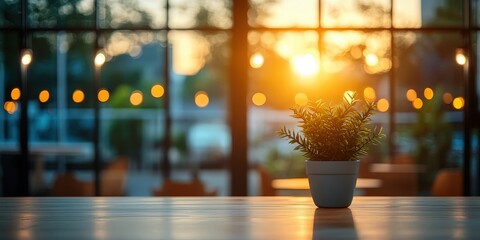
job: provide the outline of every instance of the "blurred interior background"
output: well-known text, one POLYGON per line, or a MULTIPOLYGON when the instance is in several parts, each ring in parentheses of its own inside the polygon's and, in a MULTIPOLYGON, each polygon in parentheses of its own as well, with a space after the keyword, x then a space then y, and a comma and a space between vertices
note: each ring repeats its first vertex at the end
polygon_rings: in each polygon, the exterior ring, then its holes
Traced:
POLYGON ((381 145, 370 148, 370 153, 362 162, 360 177, 375 182, 358 187, 357 195, 479 195, 479 111, 480 79, 478 71, 480 8, 478 0, 301 0, 51 0, 5 0, 0 2, 0 99, 4 107, 0 112, 0 196, 30 195, 41 196, 102 195, 135 196, 169 195, 167 189, 180 189, 193 182, 194 187, 183 192, 198 195, 307 195, 305 189, 278 180, 305 178, 303 156, 276 133, 282 126, 294 127, 297 123, 290 115, 289 107, 320 98, 339 102, 347 91, 356 91, 361 98, 378 101, 378 112, 373 121, 383 127, 387 135, 381 145))

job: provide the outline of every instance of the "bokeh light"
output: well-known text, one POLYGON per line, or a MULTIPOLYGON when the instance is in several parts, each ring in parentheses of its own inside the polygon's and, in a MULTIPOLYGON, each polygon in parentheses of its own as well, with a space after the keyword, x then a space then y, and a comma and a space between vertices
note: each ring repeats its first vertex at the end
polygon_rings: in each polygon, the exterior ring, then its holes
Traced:
POLYGON ((407 100, 411 102, 413 102, 416 98, 417 100, 417 94, 415 90, 411 89, 409 89, 408 91, 407 89, 406 96, 407 100))
POLYGON ((457 97, 454 99, 453 100, 452 104, 455 109, 462 109, 464 106, 465 102, 463 97, 457 97))
POLYGON ((15 113, 16 109, 17 111, 17 106, 16 102, 12 101, 6 101, 4 104, 4 109, 7 113, 11 114, 15 113))
POLYGON ((429 100, 431 100, 433 98, 434 94, 433 90, 432 89, 427 87, 426 89, 425 87, 424 94, 425 98, 429 100))
POLYGON ((42 103, 44 103, 48 101, 50 97, 50 94, 48 90, 42 90, 39 94, 39 101, 42 103))
POLYGON ((257 92, 259 93, 255 93, 252 97, 252 100, 253 104, 257 106, 261 106, 265 104, 266 102, 266 98, 265 94, 261 93, 257 92))
POLYGON ((304 93, 298 93, 295 95, 295 99, 294 99, 296 104, 301 106, 306 105, 307 105, 308 101, 308 98, 306 94, 304 93))
POLYGON ((463 49, 458 49, 457 48, 455 57, 457 64, 461 65, 465 65, 467 60, 465 55, 463 49))
POLYGON ((105 54, 101 51, 100 52, 99 51, 95 57, 94 62, 95 62, 95 66, 100 67, 105 63, 106 59, 106 58, 105 54))
POLYGON ((375 54, 371 53, 370 53, 365 56, 365 63, 370 66, 374 66, 378 64, 379 61, 377 56, 375 54))
POLYGON ((16 100, 20 99, 21 95, 21 92, 19 88, 13 88, 11 91, 10 95, 12 99, 12 100, 16 100))
POLYGON ((30 50, 25 50, 22 55, 21 60, 22 65, 24 65, 25 66, 30 64, 32 60, 32 51, 30 50))
POLYGON ((97 96, 99 101, 101 102, 105 102, 109 100, 110 95, 108 91, 109 90, 103 89, 99 90, 99 91, 97 96))
POLYGON ((388 111, 389 107, 389 101, 387 99, 383 98, 382 98, 378 100, 377 105, 377 110, 380 112, 384 112, 388 111))
POLYGON ((367 101, 374 101, 376 98, 376 94, 375 90, 371 87, 366 87, 363 92, 364 95, 364 99, 367 101))
POLYGON ((447 92, 445 92, 442 97, 444 103, 447 104, 451 104, 453 100, 453 95, 451 93, 447 92))
POLYGON ((208 106, 209 102, 209 98, 207 93, 203 91, 198 91, 195 95, 195 103, 198 107, 203 108, 207 106, 208 106))
POLYGON ((141 91, 137 90, 135 92, 134 90, 130 96, 130 102, 133 106, 137 106, 141 104, 143 101, 143 95, 141 91))
POLYGON ((156 85, 153 85, 151 89, 151 93, 153 97, 158 98, 162 97, 164 94, 164 90, 163 86, 159 84, 154 84, 156 85))
POLYGON ((422 99, 418 98, 417 98, 412 102, 412 106, 416 109, 421 109, 423 107, 423 103, 422 99))
POLYGON ((85 97, 85 95, 83 91, 77 89, 77 90, 74 91, 72 95, 72 100, 76 103, 80 103, 84 101, 85 97))
POLYGON ((258 68, 262 67, 264 63, 264 59, 263 55, 259 53, 254 53, 250 58, 250 66, 253 68, 258 68))

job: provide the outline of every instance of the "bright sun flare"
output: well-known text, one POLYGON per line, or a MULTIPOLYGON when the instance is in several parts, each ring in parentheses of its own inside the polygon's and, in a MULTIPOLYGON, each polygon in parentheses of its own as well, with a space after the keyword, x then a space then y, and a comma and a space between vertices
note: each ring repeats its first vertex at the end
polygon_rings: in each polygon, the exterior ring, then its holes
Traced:
POLYGON ((314 75, 318 73, 319 71, 319 61, 317 57, 310 53, 306 53, 308 54, 298 55, 293 57, 290 62, 291 66, 295 73, 296 73, 301 76, 305 77, 309 77, 314 75))

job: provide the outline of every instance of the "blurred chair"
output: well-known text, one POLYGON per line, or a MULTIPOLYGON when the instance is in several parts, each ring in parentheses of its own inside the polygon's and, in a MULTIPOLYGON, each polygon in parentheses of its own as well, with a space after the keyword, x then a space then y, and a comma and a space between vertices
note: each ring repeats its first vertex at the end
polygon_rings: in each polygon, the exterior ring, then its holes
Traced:
POLYGON ((263 196, 276 196, 277 194, 276 190, 272 185, 272 179, 271 175, 265 167, 261 165, 257 165, 256 167, 255 165, 255 169, 258 174, 260 182, 259 188, 260 190, 260 195, 263 196))
MULTIPOLYGON (((100 196, 125 196, 125 188, 128 172, 128 158, 120 156, 108 163, 101 173, 100 184, 100 196)), ((57 196, 94 196, 94 181, 82 181, 76 178, 73 172, 68 172, 66 173, 57 175, 52 188, 52 195, 57 196)))
POLYGON ((443 169, 439 170, 434 180, 431 191, 432 196, 464 196, 463 189, 463 171, 460 169, 453 169, 449 168, 447 169, 443 169))
POLYGON ((93 196, 93 185, 88 182, 81 181, 76 178, 73 172, 69 172, 57 175, 54 182, 51 194, 54 196, 93 196))
POLYGON ((204 185, 200 179, 196 178, 190 182, 179 182, 171 180, 165 180, 163 185, 161 189, 154 189, 152 193, 155 196, 217 196, 217 190, 207 191, 204 185))
POLYGON ((107 165, 103 170, 101 174, 101 185, 100 189, 101 191, 100 196, 125 196, 125 187, 127 179, 128 171, 128 158, 120 156, 115 159, 109 163, 107 165))

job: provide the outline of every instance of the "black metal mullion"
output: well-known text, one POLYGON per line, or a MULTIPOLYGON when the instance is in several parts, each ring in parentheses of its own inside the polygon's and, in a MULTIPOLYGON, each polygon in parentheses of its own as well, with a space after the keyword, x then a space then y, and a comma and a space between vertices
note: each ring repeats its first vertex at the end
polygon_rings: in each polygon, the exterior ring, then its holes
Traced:
POLYGON ((171 167, 169 154, 169 150, 171 146, 171 129, 172 121, 171 117, 170 94, 171 91, 170 86, 170 78, 169 41, 169 6, 169 0, 166 0, 166 26, 167 30, 166 35, 166 45, 164 55, 164 74, 165 82, 164 105, 164 113, 165 117, 164 126, 164 132, 165 134, 163 144, 163 153, 160 166, 163 179, 170 179, 171 175, 171 167))
MULTIPOLYGON (((94 108, 94 134, 93 138, 94 150, 94 176, 95 196, 100 196, 101 190, 100 177, 101 170, 100 141, 100 105, 99 101, 96 96, 100 88, 100 74, 101 66, 96 66, 94 61, 91 62, 94 64, 94 71, 93 92, 95 97, 93 102, 94 108)), ((94 4, 95 4, 94 14, 95 20, 95 31, 94 54, 94 60, 99 50, 99 35, 98 28, 99 24, 98 19, 98 14, 99 0, 95 0, 94 4)))
MULTIPOLYGON (((18 172, 17 178, 18 190, 17 194, 21 196, 29 196, 29 174, 30 168, 29 143, 29 139, 28 106, 28 83, 27 81, 28 65, 24 65, 20 62, 18 63, 21 64, 21 91, 22 93, 20 101, 21 102, 20 125, 20 160, 18 163, 16 171, 18 172)), ((27 42, 28 35, 27 28, 28 21, 27 16, 27 0, 22 0, 21 3, 22 20, 21 33, 21 47, 20 60, 28 47, 27 42)))

